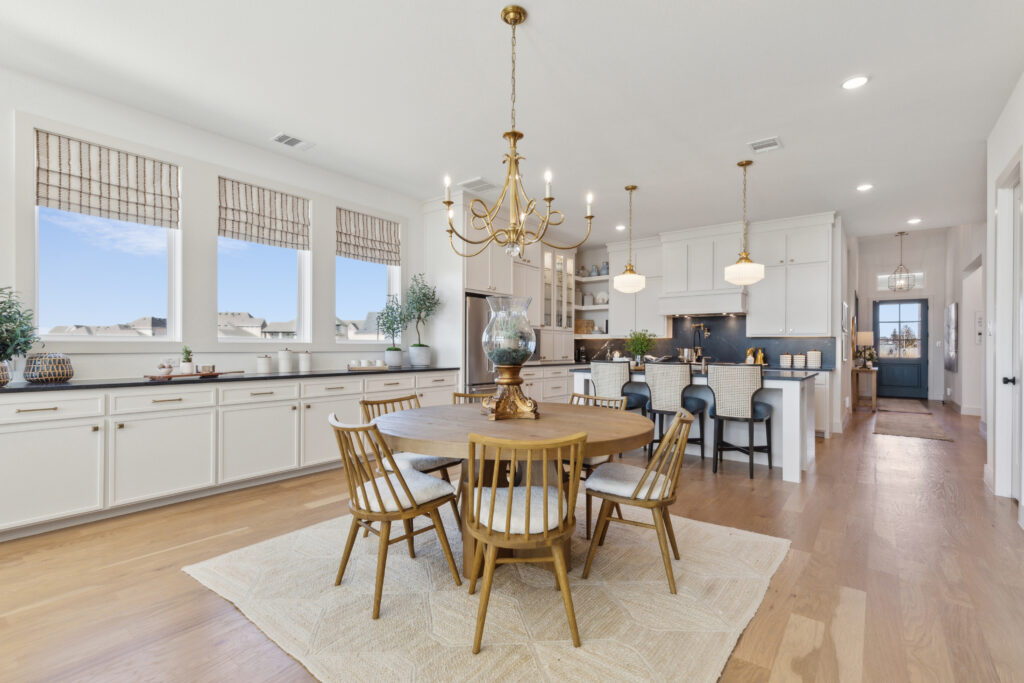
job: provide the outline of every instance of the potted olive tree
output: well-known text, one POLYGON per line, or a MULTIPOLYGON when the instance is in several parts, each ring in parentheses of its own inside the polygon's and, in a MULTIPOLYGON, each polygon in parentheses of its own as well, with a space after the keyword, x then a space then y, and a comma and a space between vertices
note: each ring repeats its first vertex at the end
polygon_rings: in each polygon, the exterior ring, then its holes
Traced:
POLYGON ((421 328, 434 314, 441 305, 441 301, 434 286, 427 283, 422 273, 413 276, 406 294, 406 309, 409 322, 414 322, 418 342, 410 346, 410 364, 414 366, 429 366, 431 362, 431 354, 430 347, 422 343, 421 334, 421 328))
POLYGON ((4 386, 11 380, 14 370, 12 360, 29 352, 34 344, 39 341, 35 328, 32 311, 26 308, 12 289, 8 287, 0 287, 0 386, 4 386))
POLYGON ((397 344, 397 339, 407 325, 408 319, 406 310, 395 295, 390 295, 382 311, 378 312, 376 320, 378 331, 391 340, 391 344, 385 351, 385 364, 390 367, 402 367, 402 350, 397 344))

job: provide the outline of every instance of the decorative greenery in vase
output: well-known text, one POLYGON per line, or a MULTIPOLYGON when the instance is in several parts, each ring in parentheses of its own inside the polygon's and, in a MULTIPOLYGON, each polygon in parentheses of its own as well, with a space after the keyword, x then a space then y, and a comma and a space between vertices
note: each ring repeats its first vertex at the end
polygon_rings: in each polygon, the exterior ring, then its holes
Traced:
POLYGON ((864 363, 872 363, 876 362, 878 358, 876 350, 873 346, 863 346, 858 348, 855 354, 855 358, 860 359, 864 363))
POLYGON ((428 346, 422 343, 420 326, 425 324, 434 314, 441 305, 441 301, 434 286, 427 283, 424 278, 424 274, 420 273, 413 276, 406 294, 406 309, 409 321, 414 323, 418 342, 412 345, 416 347, 428 346))
POLYGON ((402 351, 397 345, 397 338, 405 328, 409 321, 407 310, 399 301, 397 296, 389 295, 385 306, 377 315, 376 322, 378 330, 391 340, 391 344, 387 351, 402 351))
POLYGON ((25 355, 29 352, 34 344, 40 341, 37 335, 32 311, 24 306, 14 291, 9 287, 0 287, 0 387, 10 379, 10 372, 7 367, 7 362, 17 357, 25 355))
POLYGON ((188 345, 184 345, 182 349, 182 361, 186 363, 193 363, 193 352, 188 345))
POLYGON ((639 331, 635 330, 631 331, 625 341, 625 345, 628 353, 636 358, 638 363, 642 362, 642 358, 654 348, 655 335, 645 329, 639 331))

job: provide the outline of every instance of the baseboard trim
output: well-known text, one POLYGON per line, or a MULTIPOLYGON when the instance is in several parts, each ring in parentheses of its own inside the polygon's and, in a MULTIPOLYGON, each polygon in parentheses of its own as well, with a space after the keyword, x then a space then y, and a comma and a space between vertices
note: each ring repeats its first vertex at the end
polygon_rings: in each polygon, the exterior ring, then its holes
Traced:
POLYGON ((340 468, 340 458, 338 462, 329 462, 251 479, 212 487, 85 514, 48 521, 0 532, 0 543, 11 540, 45 533, 61 529, 134 513, 247 488, 253 487, 340 468))
POLYGON ((979 432, 983 438, 987 440, 987 423, 983 418, 979 423, 979 432))

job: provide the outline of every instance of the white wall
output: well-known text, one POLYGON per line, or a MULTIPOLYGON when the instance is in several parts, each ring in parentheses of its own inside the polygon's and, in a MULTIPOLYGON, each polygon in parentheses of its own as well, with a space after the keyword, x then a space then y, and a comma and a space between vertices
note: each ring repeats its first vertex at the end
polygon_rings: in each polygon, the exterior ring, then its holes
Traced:
MULTIPOLYGON (((989 135, 987 142, 986 282, 988 338, 986 346, 986 430, 988 437, 988 450, 984 481, 998 495, 1007 496, 1011 495, 1011 463, 1012 387, 1001 383, 998 378, 1013 375, 1012 323, 1015 300, 1013 277, 1012 228, 1005 219, 1011 214, 1005 195, 1000 197, 999 189, 1021 179, 1020 163, 1024 138, 1024 76, 1021 77, 989 135), (996 216, 997 202, 1003 206, 1002 221, 996 216)), ((1019 513, 1024 526, 1024 505, 1019 513)))
MULTIPOLYGON (((302 162, 300 153, 277 154, 99 97, 0 68, 0 270, 0 285, 13 285, 27 301, 35 301, 34 143, 31 128, 43 123, 56 130, 165 159, 182 165, 182 341, 193 347, 199 362, 213 362, 225 369, 254 370, 256 354, 284 347, 285 343, 218 343, 216 328, 216 281, 217 175, 224 174, 294 192, 312 200, 313 222, 311 238, 313 343, 287 345, 315 351, 314 368, 342 368, 348 358, 382 358, 384 344, 337 345, 334 340, 334 210, 339 205, 380 215, 400 222, 404 236, 403 257, 405 280, 423 261, 408 248, 421 232, 420 203, 416 199, 302 162)), ((181 342, 79 342, 47 344, 47 350, 71 352, 77 377, 135 377, 153 369, 159 360, 180 351, 181 342)))
POLYGON ((876 284, 877 276, 891 273, 898 264, 898 241, 893 235, 862 237, 859 242, 859 283, 860 309, 858 318, 861 331, 873 329, 873 301, 889 301, 903 299, 928 299, 929 346, 928 371, 928 400, 942 400, 944 392, 943 345, 944 312, 946 287, 946 229, 911 231, 904 240, 904 265, 912 272, 925 272, 927 284, 925 288, 903 293, 894 293, 888 290, 879 291, 876 284))
POLYGON ((985 312, 984 291, 984 268, 978 268, 963 278, 960 293, 960 317, 959 370, 956 374, 953 391, 954 401, 958 403, 963 414, 982 416, 984 409, 984 398, 986 379, 984 372, 985 335, 976 333, 975 316, 979 311, 984 319, 985 312))
MULTIPOLYGON (((985 224, 978 224, 952 227, 947 230, 946 283, 945 303, 958 303, 959 350, 961 355, 956 372, 944 371, 944 380, 948 398, 966 414, 981 415, 981 403, 976 399, 965 408, 963 389, 965 382, 973 388, 981 386, 983 369, 972 361, 983 359, 983 346, 976 348, 973 332, 975 311, 984 311, 984 300, 982 291, 980 301, 972 299, 969 303, 964 300, 964 280, 980 266, 983 273, 983 258, 985 246, 985 224), (962 357, 965 352, 970 356, 971 363, 962 357)), ((979 274, 975 280, 980 283, 983 277, 979 274)))

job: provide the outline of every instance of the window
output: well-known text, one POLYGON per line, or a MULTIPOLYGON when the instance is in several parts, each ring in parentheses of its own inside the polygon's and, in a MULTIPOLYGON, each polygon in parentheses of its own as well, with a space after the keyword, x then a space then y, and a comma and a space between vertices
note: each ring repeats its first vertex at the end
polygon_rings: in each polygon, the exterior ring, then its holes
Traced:
MULTIPOLYGON (((915 284, 913 289, 924 289, 926 286, 926 276, 924 272, 916 272, 912 273, 915 279, 915 284)), ((886 274, 878 275, 876 285, 878 291, 889 291, 888 282, 890 274, 886 274)))
POLYGON ((335 284, 335 341, 383 341, 377 330, 376 317, 391 294, 398 294, 400 289, 400 229, 397 223, 365 214, 339 208, 337 212, 337 246, 335 284))
POLYGON ((922 305, 918 303, 892 303, 878 303, 878 352, 880 358, 921 358, 921 339, 922 305))
POLYGON ((219 178, 220 216, 218 231, 218 337, 221 341, 308 340, 306 295, 309 266, 309 201, 303 198, 225 178, 219 178))
POLYGON ((175 165, 36 129, 37 217, 37 325, 45 338, 69 337, 100 340, 176 339, 175 303, 178 243, 178 169, 175 165))

